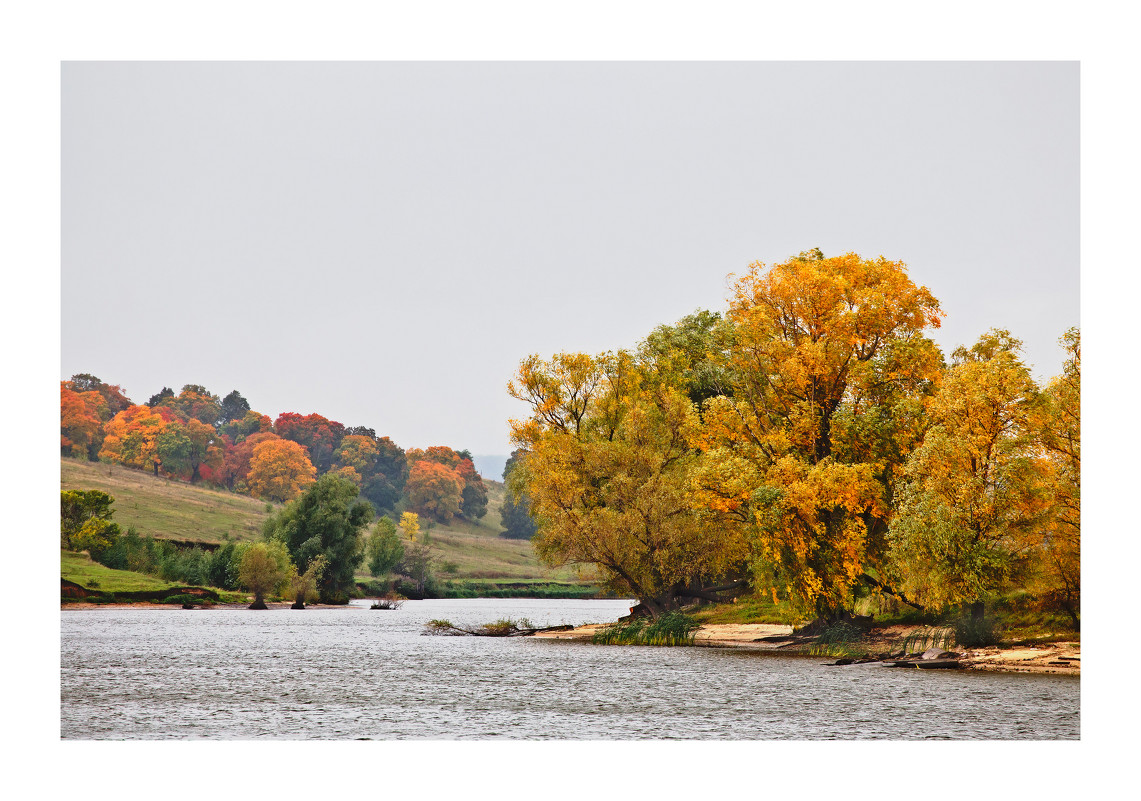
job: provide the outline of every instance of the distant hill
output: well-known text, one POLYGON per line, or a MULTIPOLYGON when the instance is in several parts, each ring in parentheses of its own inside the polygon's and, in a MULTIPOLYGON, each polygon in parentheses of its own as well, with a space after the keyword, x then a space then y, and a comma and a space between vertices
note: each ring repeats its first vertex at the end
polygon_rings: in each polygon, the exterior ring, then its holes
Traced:
POLYGON ((482 478, 501 482, 503 479, 503 471, 509 457, 506 455, 473 455, 473 463, 475 468, 482 478))

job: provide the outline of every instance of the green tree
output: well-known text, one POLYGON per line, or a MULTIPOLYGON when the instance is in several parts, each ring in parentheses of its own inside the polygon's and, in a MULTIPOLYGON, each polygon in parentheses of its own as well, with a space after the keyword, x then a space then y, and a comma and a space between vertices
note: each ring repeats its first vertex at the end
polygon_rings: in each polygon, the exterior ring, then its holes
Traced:
POLYGON ((247 400, 235 389, 222 399, 220 406, 220 411, 217 422, 218 427, 232 420, 242 420, 251 409, 247 400))
POLYGON ((510 456, 505 466, 503 474, 508 490, 500 509, 501 521, 505 529, 501 536, 511 539, 531 539, 537 531, 537 525, 530 513, 530 502, 525 490, 526 482, 524 472, 519 463, 524 452, 516 449, 510 456))
POLYGON ((114 502, 113 496, 98 490, 78 491, 66 490, 61 492, 61 547, 73 551, 88 551, 94 558, 114 545, 120 534, 119 525, 111 521, 114 511, 111 507, 114 502))
POLYGON ((367 564, 370 574, 374 577, 379 577, 388 573, 400 562, 404 555, 404 547, 398 534, 395 523, 389 517, 381 516, 369 538, 366 548, 367 554, 367 564))
POLYGON ((287 550, 282 542, 259 542, 248 545, 242 555, 239 568, 239 584, 255 596, 249 609, 266 609, 265 596, 272 594, 279 594, 284 591, 292 567, 287 550))
POLYGON ((280 512, 266 521, 264 532, 267 538, 284 543, 299 571, 306 571, 314 559, 323 555, 328 563, 318 583, 319 598, 324 603, 346 603, 354 588, 353 574, 364 558, 362 530, 371 520, 373 513, 370 505, 359 498, 359 489, 352 481, 327 473, 309 487, 297 500, 291 502, 280 512))

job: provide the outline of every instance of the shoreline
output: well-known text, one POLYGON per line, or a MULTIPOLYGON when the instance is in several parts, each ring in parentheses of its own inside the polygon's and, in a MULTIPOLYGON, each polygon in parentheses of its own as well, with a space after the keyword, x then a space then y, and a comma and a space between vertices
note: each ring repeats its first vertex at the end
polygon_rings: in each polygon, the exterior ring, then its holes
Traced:
MULTIPOLYGON (((958 669, 973 671, 1073 676, 1080 677, 1080 641, 1059 641, 1034 645, 1009 645, 961 649, 958 669)), ((812 645, 793 637, 793 626, 757 623, 753 624, 705 624, 695 633, 693 647, 725 648, 827 659, 836 657, 809 654, 812 645)), ((185 610, 179 605, 142 602, 102 604, 76 602, 61 604, 61 611, 82 611, 100 609, 141 609, 177 611, 248 610, 249 603, 221 603, 185 610)), ((919 627, 894 626, 873 631, 865 645, 868 651, 891 651, 893 643, 901 641, 919 627)), ((612 623, 583 624, 570 630, 539 632, 529 636, 534 638, 588 642, 598 630, 612 623)), ((364 606, 308 604, 306 609, 366 610, 364 606)), ((267 603, 267 611, 290 610, 289 602, 267 603)), ((855 665, 881 666, 881 662, 866 661, 851 663, 855 665)))
MULTIPOLYGON (((1012 645, 961 649, 960 669, 973 671, 1080 676, 1080 641, 1061 641, 1036 645, 1012 645)), ((811 655, 807 646, 792 636, 793 628, 787 625, 767 624, 706 624, 696 632, 693 647, 712 647, 786 654, 827 659, 835 658, 811 655)), ((589 641, 598 630, 609 624, 589 624, 565 631, 542 632, 532 635, 536 638, 578 641, 589 641)), ((890 643, 905 638, 911 629, 901 626, 873 632, 869 643, 872 647, 890 650, 890 643)), ((881 666, 880 662, 856 662, 856 664, 881 666)))

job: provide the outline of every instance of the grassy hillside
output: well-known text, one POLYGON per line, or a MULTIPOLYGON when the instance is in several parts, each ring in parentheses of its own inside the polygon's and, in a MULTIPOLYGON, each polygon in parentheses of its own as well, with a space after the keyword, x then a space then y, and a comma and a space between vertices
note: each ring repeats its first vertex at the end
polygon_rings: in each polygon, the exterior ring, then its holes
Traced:
POLYGON ((109 493, 115 498, 114 519, 124 530, 132 526, 142 535, 150 534, 157 538, 221 543, 226 536, 235 540, 249 540, 258 536, 264 521, 270 514, 264 501, 227 492, 197 487, 128 468, 61 457, 61 489, 87 490, 94 489, 109 493))
MULTIPOLYGON (((132 526, 141 534, 163 539, 220 542, 227 538, 239 541, 258 538, 264 520, 279 507, 249 497, 191 485, 119 466, 61 458, 61 489, 98 489, 115 496, 114 519, 124 530, 132 526)), ((422 521, 439 553, 435 566, 440 579, 576 581, 573 570, 548 571, 540 566, 529 542, 498 537, 502 529, 499 512, 506 491, 503 483, 485 480, 489 499, 487 515, 478 521, 455 520, 446 525, 422 521)), ((369 577, 363 570, 357 574, 362 580, 369 577)))

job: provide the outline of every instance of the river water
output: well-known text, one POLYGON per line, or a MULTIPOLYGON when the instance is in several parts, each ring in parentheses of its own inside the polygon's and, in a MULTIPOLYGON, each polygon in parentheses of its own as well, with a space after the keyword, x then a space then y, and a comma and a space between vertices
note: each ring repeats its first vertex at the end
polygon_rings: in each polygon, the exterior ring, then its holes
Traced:
POLYGON ((441 617, 461 626, 525 617, 538 626, 612 621, 629 610, 630 600, 475 599, 410 601, 397 610, 368 611, 366 600, 349 609, 269 610, 100 609, 61 611, 61 736, 65 739, 734 739, 1078 739, 1080 682, 1072 677, 890 669, 874 666, 829 667, 820 659, 725 649, 595 646, 586 643, 536 639, 422 636, 424 622, 441 617))

